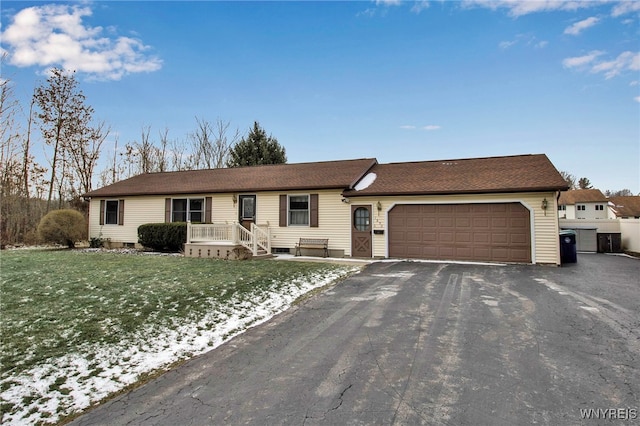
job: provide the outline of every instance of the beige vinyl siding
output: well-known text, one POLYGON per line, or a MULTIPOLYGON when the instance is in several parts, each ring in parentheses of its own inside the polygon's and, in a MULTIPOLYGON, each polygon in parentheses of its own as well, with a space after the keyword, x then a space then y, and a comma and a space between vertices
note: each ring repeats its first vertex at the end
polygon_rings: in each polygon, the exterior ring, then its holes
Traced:
POLYGON ((124 210, 123 225, 100 225, 100 201, 106 199, 92 199, 90 203, 89 220, 89 237, 108 239, 115 243, 137 243, 138 239, 137 234, 137 228, 141 225, 147 223, 160 222, 164 222, 164 203, 165 197, 120 197, 116 198, 109 198, 106 200, 125 200, 124 205, 124 210))
POLYGON ((293 249, 300 237, 315 238, 329 238, 329 249, 345 250, 345 255, 350 255, 350 208, 348 204, 342 202, 341 190, 324 190, 316 191, 268 192, 257 193, 256 206, 257 206, 256 221, 258 226, 270 227, 272 239, 272 247, 293 249), (302 226, 293 226, 279 227, 279 198, 281 194, 292 195, 303 195, 318 194, 318 227, 302 226))
POLYGON ((534 263, 547 264, 559 264, 558 222, 556 198, 556 193, 552 192, 540 193, 485 194, 427 196, 359 197, 352 197, 350 201, 352 205, 359 204, 372 204, 373 229, 384 229, 384 235, 373 235, 373 257, 388 257, 387 227, 388 213, 394 205, 398 204, 463 203, 483 203, 520 202, 533 213, 531 226, 532 234, 532 258, 534 263), (542 202, 546 197, 548 205, 546 213, 541 209, 542 202), (380 213, 377 208, 378 201, 382 207, 380 213))
MULTIPOLYGON (((239 195, 256 194, 256 225, 270 228, 272 239, 272 247, 293 249, 300 237, 329 238, 329 248, 333 250, 343 250, 346 256, 351 256, 351 205, 371 205, 373 228, 385 231, 380 235, 372 235, 374 257, 383 258, 388 256, 387 228, 388 212, 396 204, 521 202, 532 212, 532 258, 534 263, 547 264, 559 264, 558 221, 556 198, 555 192, 532 193, 419 196, 351 197, 350 203, 342 203, 341 190, 312 191, 277 191, 235 194, 235 204, 233 194, 205 194, 181 195, 177 198, 212 197, 212 223, 231 223, 238 220, 238 203, 239 195), (302 226, 279 227, 279 198, 280 194, 295 195, 318 193, 318 227, 302 226), (540 208, 544 197, 548 203, 546 213, 540 208), (376 209, 380 201, 382 210, 376 209)), ((90 205, 90 219, 89 233, 90 237, 110 238, 112 242, 122 242, 137 243, 137 229, 141 224, 156 222, 164 222, 164 204, 165 196, 145 196, 143 197, 117 197, 125 200, 124 225, 99 225, 100 199, 92 199, 90 205)))

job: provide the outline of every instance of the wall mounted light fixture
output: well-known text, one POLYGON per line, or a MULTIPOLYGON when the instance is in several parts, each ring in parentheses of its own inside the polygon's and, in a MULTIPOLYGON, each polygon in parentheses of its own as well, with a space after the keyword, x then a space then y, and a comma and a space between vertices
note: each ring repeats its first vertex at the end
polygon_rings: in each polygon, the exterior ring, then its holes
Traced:
POLYGON ((382 208, 382 205, 380 201, 378 201, 376 205, 378 212, 381 212, 382 208))
POLYGON ((544 212, 544 213, 546 217, 546 213, 548 206, 548 202, 546 198, 546 197, 542 200, 541 207, 541 208, 544 212))
POLYGON ((237 203, 237 196, 236 194, 232 194, 232 201, 234 205, 234 207, 237 203))

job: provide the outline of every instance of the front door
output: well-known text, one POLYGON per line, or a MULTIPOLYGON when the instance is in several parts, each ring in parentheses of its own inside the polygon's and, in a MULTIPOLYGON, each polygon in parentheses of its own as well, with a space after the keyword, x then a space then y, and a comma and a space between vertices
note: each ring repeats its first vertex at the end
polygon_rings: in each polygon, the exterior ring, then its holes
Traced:
POLYGON ((256 195, 239 195, 239 222, 247 229, 251 229, 251 223, 255 223, 256 219, 256 195))
POLYGON ((372 257, 372 234, 371 205, 353 205, 351 209, 352 219, 352 257, 363 257, 368 258, 372 257))

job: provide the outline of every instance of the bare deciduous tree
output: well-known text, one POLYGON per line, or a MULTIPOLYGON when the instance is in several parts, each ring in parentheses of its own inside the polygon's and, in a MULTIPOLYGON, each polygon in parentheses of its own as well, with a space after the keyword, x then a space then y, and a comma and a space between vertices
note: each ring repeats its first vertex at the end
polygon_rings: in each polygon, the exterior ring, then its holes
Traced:
POLYGON ((238 129, 229 137, 230 122, 219 119, 216 120, 215 126, 210 123, 206 120, 196 117, 197 130, 189 136, 192 142, 193 168, 199 169, 204 168, 204 169, 221 168, 226 166, 227 161, 230 150, 237 142, 240 138, 240 133, 238 129))
POLYGON ((570 190, 576 189, 576 177, 573 175, 569 173, 564 171, 560 171, 561 176, 563 177, 569 187, 569 191, 570 190))
POLYGON ((51 169, 47 202, 47 210, 50 210, 54 187, 58 189, 59 206, 61 208, 64 196, 69 186, 82 192, 82 187, 90 186, 84 177, 90 169, 91 173, 99 154, 99 146, 102 142, 100 125, 96 130, 90 127, 94 109, 85 103, 85 96, 79 88, 74 72, 66 72, 57 68, 52 68, 45 84, 36 88, 34 95, 36 104, 39 108, 38 116, 41 130, 45 143, 52 148, 50 163, 51 169), (80 182, 78 187, 69 183, 78 178, 80 182), (80 172, 74 174, 70 162, 74 162, 75 170, 80 172))

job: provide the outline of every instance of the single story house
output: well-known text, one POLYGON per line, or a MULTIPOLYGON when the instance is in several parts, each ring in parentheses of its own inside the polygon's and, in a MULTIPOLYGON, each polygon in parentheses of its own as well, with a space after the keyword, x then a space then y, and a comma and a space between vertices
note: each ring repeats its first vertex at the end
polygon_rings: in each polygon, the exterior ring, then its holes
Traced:
POLYGON ((208 257, 225 257, 224 243, 239 244, 265 252, 293 252, 300 238, 328 239, 329 255, 368 258, 409 258, 551 264, 560 264, 557 205, 559 192, 567 189, 566 183, 545 154, 381 164, 374 158, 349 160, 142 174, 84 194, 90 200, 89 236, 109 239, 112 244, 137 245, 137 227, 145 223, 183 221, 191 222, 185 247, 185 255, 208 257))
POLYGON ((609 209, 608 200, 604 194, 598 189, 580 189, 578 190, 570 190, 561 192, 558 202, 558 217, 564 219, 605 219, 616 218, 609 209))

